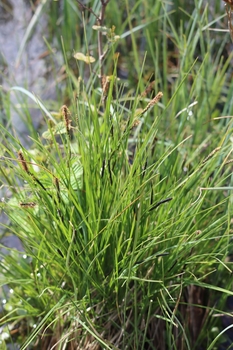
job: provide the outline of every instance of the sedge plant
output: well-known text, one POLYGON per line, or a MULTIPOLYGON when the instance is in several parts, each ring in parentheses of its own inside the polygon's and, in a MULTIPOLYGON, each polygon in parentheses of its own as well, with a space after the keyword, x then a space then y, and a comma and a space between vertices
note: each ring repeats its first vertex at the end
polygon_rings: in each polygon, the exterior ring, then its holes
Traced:
MULTIPOLYGON (((90 54, 76 55, 79 74, 78 80, 66 64, 71 87, 75 86, 76 96, 69 108, 65 105, 61 106, 58 121, 45 115, 47 130, 33 137, 31 148, 26 149, 5 128, 1 128, 2 151, 1 158, 1 174, 2 186, 10 191, 10 196, 1 203, 1 208, 11 220, 5 229, 19 237, 23 245, 23 253, 12 249, 1 258, 1 286, 6 285, 13 291, 8 297, 0 321, 8 336, 8 341, 20 344, 22 350, 32 347, 43 349, 194 349, 200 346, 210 350, 222 340, 220 316, 224 314, 224 303, 227 297, 233 295, 231 278, 232 270, 229 256, 232 251, 231 215, 232 209, 232 160, 231 119, 217 119, 216 106, 222 98, 221 90, 225 85, 232 91, 232 85, 226 78, 231 56, 224 63, 219 56, 211 57, 214 46, 209 36, 205 37, 202 28, 208 25, 206 9, 202 14, 196 6, 183 35, 179 36, 166 6, 154 6, 160 13, 164 30, 159 39, 153 41, 149 29, 153 22, 141 27, 147 39, 148 57, 137 57, 135 69, 138 75, 138 84, 134 91, 125 88, 117 78, 119 56, 114 53, 122 34, 116 35, 118 29, 112 26, 105 27, 104 17, 99 17, 97 10, 108 14, 108 1, 101 0, 99 7, 93 1, 93 7, 80 6, 88 13, 90 22, 97 21, 94 28, 86 28, 86 46, 89 47, 89 31, 97 32, 96 49, 99 53, 97 65, 90 54), (180 70, 172 74, 166 66, 167 52, 163 51, 164 65, 162 71, 155 70, 154 80, 145 86, 143 71, 149 59, 157 69, 161 63, 159 55, 152 55, 167 38, 169 33, 173 43, 180 51, 179 62, 180 70), (202 60, 194 59, 196 46, 200 45, 202 60), (81 74, 83 67, 88 68, 90 74, 87 82, 81 74), (112 67, 111 75, 105 72, 105 67, 112 67)), ((132 40, 132 55, 136 55, 137 38, 128 14, 127 24, 132 40)), ((42 113, 47 108, 40 102, 42 113)), ((232 111, 228 103, 226 114, 232 111)))

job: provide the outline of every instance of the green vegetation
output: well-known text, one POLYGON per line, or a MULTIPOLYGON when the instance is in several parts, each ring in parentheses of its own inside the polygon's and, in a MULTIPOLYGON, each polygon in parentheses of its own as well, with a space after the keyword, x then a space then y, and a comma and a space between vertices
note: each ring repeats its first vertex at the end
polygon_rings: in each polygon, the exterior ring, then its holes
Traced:
MULTIPOLYGON (((174 9, 167 2, 147 0, 131 1, 91 1, 88 5, 89 11, 73 0, 63 0, 60 14, 57 1, 50 2, 51 41, 56 36, 64 57, 67 83, 63 99, 69 102, 69 109, 59 101, 54 104, 57 113, 52 113, 45 101, 39 105, 46 121, 39 132, 32 131, 32 144, 27 149, 1 125, 1 186, 10 190, 11 196, 0 204, 2 211, 7 214, 11 223, 4 234, 14 233, 21 239, 25 252, 9 249, 9 255, 2 255, 0 282, 12 289, 0 317, 0 322, 7 339, 1 339, 1 347, 6 349, 6 343, 19 343, 22 349, 200 349, 216 349, 225 339, 220 316, 224 314, 227 297, 232 295, 232 263, 229 258, 232 253, 232 117, 232 95, 233 87, 231 62, 233 54, 226 54, 226 48, 231 39, 229 33, 210 30, 227 24, 216 3, 205 7, 203 0, 184 7, 183 1, 174 1, 174 9), (103 21, 98 22, 96 17, 105 8, 103 21), (209 13, 214 13, 214 19, 209 19, 209 13), (97 60, 89 64, 92 56, 97 60)), ((6 110, 10 101, 1 91, 6 110)), ((21 87, 14 87, 22 95, 28 92, 21 87)))

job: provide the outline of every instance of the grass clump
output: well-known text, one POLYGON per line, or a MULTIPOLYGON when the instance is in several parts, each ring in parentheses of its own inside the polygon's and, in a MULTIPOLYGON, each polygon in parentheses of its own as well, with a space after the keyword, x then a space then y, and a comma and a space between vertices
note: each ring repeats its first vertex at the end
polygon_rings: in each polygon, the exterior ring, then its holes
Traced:
MULTIPOLYGON (((5 305, 1 320, 12 342, 20 343, 22 350, 32 347, 42 349, 192 349, 200 347, 211 350, 220 340, 221 324, 219 314, 223 315, 226 297, 232 295, 231 276, 231 263, 227 258, 232 252, 231 211, 232 193, 231 178, 232 150, 231 135, 232 119, 218 119, 218 105, 222 100, 229 101, 231 95, 222 96, 222 90, 227 84, 230 92, 233 85, 226 80, 230 57, 224 62, 220 51, 213 57, 214 47, 210 37, 203 34, 204 25, 208 26, 206 10, 201 14, 197 5, 186 27, 178 27, 186 32, 180 37, 170 17, 168 7, 155 5, 164 30, 154 42, 146 24, 141 27, 149 45, 148 58, 137 57, 137 43, 129 13, 125 22, 124 32, 128 23, 132 46, 131 54, 135 59, 135 69, 138 73, 136 89, 132 92, 130 82, 126 88, 117 78, 119 64, 115 49, 118 44, 117 28, 104 26, 103 18, 97 18, 96 28, 98 40, 95 48, 100 54, 96 67, 100 77, 90 65, 91 54, 83 54, 85 63, 78 63, 79 78, 66 66, 70 81, 76 89, 76 100, 70 93, 71 107, 61 106, 58 120, 45 116, 47 130, 33 137, 31 149, 25 148, 2 127, 1 176, 4 185, 13 195, 0 204, 12 222, 6 229, 19 237, 23 244, 24 252, 11 250, 0 262, 2 269, 1 284, 10 286, 13 292, 5 305), (161 60, 158 54, 151 54, 162 48, 161 43, 167 43, 167 34, 178 51, 173 71, 168 68, 168 52, 163 50, 163 69, 159 71, 161 60), (148 70, 147 61, 153 62, 154 76, 146 86, 142 69, 148 70), (82 74, 88 66, 89 76, 87 82, 82 74), (198 44, 201 59, 194 58, 198 44), (106 72, 112 61, 111 75, 106 72)), ((96 2, 88 11, 90 23, 96 21, 96 2)), ((91 29, 87 26, 85 35, 88 48, 91 29)), ((230 115, 232 107, 227 102, 223 110, 230 115)), ((108 1, 101 1, 102 10, 108 11, 108 1)), ((40 101, 41 110, 47 110, 40 101)))

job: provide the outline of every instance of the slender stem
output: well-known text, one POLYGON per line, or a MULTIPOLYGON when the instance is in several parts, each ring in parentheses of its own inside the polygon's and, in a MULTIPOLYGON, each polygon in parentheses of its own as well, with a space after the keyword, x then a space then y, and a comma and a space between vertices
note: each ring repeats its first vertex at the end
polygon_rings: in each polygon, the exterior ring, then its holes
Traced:
POLYGON ((94 15, 94 18, 95 16, 98 22, 99 20, 99 18, 96 14, 92 9, 93 8, 90 8, 84 5, 78 0, 77 1, 80 6, 82 11, 85 9, 87 10, 94 15))
MULTIPOLYGON (((105 54, 103 52, 103 36, 102 31, 99 31, 98 34, 98 51, 100 66, 100 78, 101 80, 104 74, 103 69, 103 62, 105 54)), ((107 1, 101 0, 102 5, 101 10, 101 12, 99 18, 99 26, 101 26, 102 28, 103 25, 105 14, 106 7, 110 0, 105 0, 107 1)))
MULTIPOLYGON (((101 9, 100 16, 97 16, 95 12, 90 8, 82 4, 81 1, 77 0, 77 1, 80 6, 82 11, 85 9, 91 13, 93 14, 97 21, 98 25, 102 27, 104 22, 105 13, 106 7, 110 0, 101 0, 101 5, 102 3, 101 9)), ((99 73, 101 81, 104 74, 103 69, 103 63, 106 52, 103 52, 103 35, 101 30, 99 31, 98 32, 98 53, 100 65, 100 70, 99 68, 100 75, 99 73)))

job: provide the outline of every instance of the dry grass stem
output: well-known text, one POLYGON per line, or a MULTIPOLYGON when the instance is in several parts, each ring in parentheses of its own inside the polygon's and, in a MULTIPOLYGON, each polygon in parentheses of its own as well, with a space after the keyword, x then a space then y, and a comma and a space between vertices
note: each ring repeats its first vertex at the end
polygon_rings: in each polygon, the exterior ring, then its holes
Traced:
POLYGON ((228 26, 230 34, 232 40, 233 42, 233 27, 231 22, 231 18, 233 7, 233 0, 224 0, 225 4, 226 11, 228 20, 228 26))

